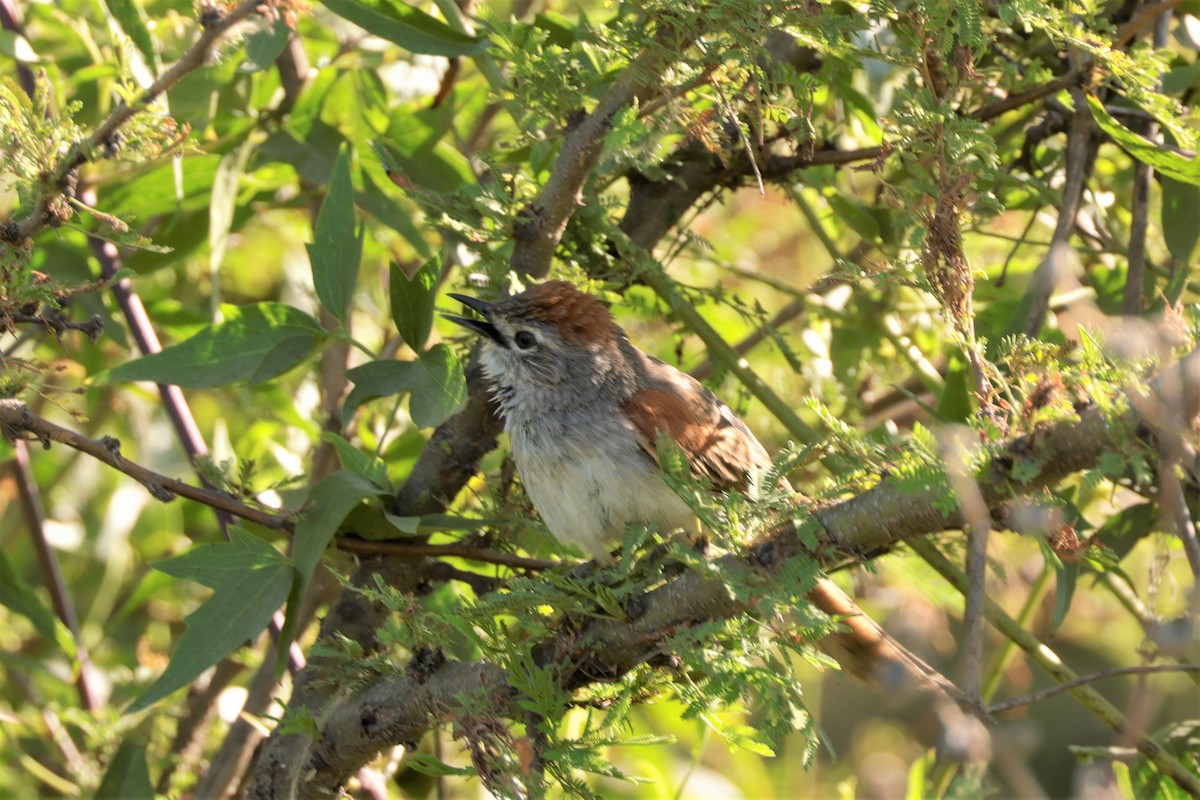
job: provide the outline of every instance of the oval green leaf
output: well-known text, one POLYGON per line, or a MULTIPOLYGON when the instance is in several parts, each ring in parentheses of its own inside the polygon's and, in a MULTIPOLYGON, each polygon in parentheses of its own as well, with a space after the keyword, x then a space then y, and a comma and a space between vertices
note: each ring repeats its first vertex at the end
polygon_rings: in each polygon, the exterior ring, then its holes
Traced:
POLYGON ((339 151, 333 170, 329 191, 322 204, 314 230, 314 242, 306 246, 310 258, 315 290, 322 305, 339 321, 344 322, 359 270, 363 243, 364 229, 360 224, 356 232, 353 184, 351 180, 348 149, 344 147, 339 151))
POLYGON ((432 327, 437 283, 441 270, 440 258, 428 260, 410 279, 394 262, 390 267, 389 295, 392 318, 404 342, 415 351, 420 352, 424 347, 432 327))
POLYGON ((320 0, 329 10, 369 32, 414 53, 452 57, 478 55, 485 49, 485 41, 457 31, 426 13, 401 3, 384 0, 320 0))
POLYGON ((292 368, 309 356, 326 332, 314 318, 294 307, 272 302, 236 307, 224 307, 225 320, 207 327, 187 340, 162 351, 119 366, 106 375, 108 380, 143 380, 194 388, 206 388, 247 380, 258 383, 277 376, 292 368))

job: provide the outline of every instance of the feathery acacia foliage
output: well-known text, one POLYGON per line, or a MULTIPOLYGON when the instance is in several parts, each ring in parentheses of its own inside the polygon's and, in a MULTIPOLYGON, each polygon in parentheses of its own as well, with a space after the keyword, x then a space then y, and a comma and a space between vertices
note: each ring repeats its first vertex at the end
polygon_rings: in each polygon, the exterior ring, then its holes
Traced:
POLYGON ((454 794, 628 796, 715 792, 723 779, 747 796, 922 793, 934 796, 1070 791, 1071 781, 1104 780, 1129 797, 1200 792, 1200 752, 1182 698, 1195 697, 1195 677, 1196 532, 1196 285, 1189 271, 1200 235, 1200 179, 1190 118, 1199 72, 1188 4, 929 1, 885 3, 636 0, 558 4, 380 0, 34 3, 0 0, 0 453, 11 468, 1 486, 0 621, 4 621, 0 784, 20 794, 308 797, 454 794), (672 447, 659 448, 665 480, 698 512, 701 541, 631 527, 610 565, 581 565, 547 536, 507 458, 470 343, 434 318, 446 290, 496 297, 554 275, 607 299, 637 344, 713 385, 779 455, 769 475, 752 477, 749 495, 711 496, 672 447), (1144 684, 1079 683, 1076 673, 1132 667, 1144 684), (1023 751, 1004 694, 1043 736, 1037 752, 1023 751), (1051 692, 1069 686, 1080 704, 1033 696, 1031 669, 1051 692), (854 590, 882 629, 830 586, 825 573, 854 590), (837 669, 870 685, 848 691, 837 669))

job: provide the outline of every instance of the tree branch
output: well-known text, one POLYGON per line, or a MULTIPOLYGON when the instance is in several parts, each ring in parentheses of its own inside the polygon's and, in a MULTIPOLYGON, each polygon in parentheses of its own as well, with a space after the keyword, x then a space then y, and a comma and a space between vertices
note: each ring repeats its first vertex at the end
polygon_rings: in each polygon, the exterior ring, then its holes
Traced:
MULTIPOLYGON (((227 493, 199 487, 165 476, 128 459, 120 454, 120 442, 111 436, 95 440, 55 424, 29 411, 23 402, 13 399, 0 399, 0 429, 6 438, 22 441, 28 439, 42 442, 44 446, 57 442, 94 457, 142 483, 157 500, 169 502, 178 495, 272 530, 294 532, 294 522, 289 516, 275 514, 246 505, 227 493)), ((428 544, 421 539, 372 541, 349 535, 335 538, 335 545, 342 550, 362 555, 400 555, 406 558, 433 557, 455 557, 535 571, 562 566, 561 562, 521 557, 517 555, 459 544, 428 544)), ((437 507, 425 506, 423 513, 432 513, 437 507)), ((468 477, 477 471, 477 461, 474 468, 465 473, 468 477)), ((414 506, 413 511, 399 512, 411 514, 419 510, 414 506)))
POLYGON ((1036 270, 1028 290, 1030 305, 1023 329, 1027 336, 1036 337, 1043 324, 1051 296, 1063 271, 1069 269, 1067 262, 1069 250, 1068 243, 1075 228, 1075 223, 1086 185, 1091 175, 1098 149, 1098 140, 1094 133, 1095 127, 1082 89, 1072 89, 1075 110, 1071 117, 1066 152, 1066 175, 1056 225, 1048 251, 1036 270))
POLYGON ((1192 664, 1178 664, 1174 665, 1144 665, 1109 669, 1086 674, 1069 681, 1023 696, 992 704, 986 708, 989 713, 995 714, 1034 703, 1101 679, 1125 675, 1141 675, 1165 673, 1200 672, 1200 665, 1192 664))
MULTIPOLYGON (((1087 709, 1115 731, 1135 737, 1138 749, 1165 774, 1191 795, 1200 797, 1200 779, 1154 739, 1131 724, 1119 710, 1084 682, 1076 683, 1069 690, 1087 709)), ((1056 680, 1065 684, 1075 682, 1077 677, 1049 647, 1007 615, 999 605, 989 599, 985 606, 985 616, 999 632, 1022 648, 1030 659, 1056 680)), ((919 554, 959 591, 965 593, 968 583, 966 575, 942 555, 928 541, 913 542, 919 554)))
POLYGON ((51 442, 58 442, 85 453, 134 478, 144 485, 157 500, 168 502, 178 495, 191 499, 232 515, 274 530, 283 530, 290 527, 290 522, 281 517, 245 505, 226 493, 193 486, 182 481, 161 475, 123 457, 120 452, 120 441, 108 436, 95 440, 55 424, 30 412, 22 401, 11 399, 0 399, 0 431, 9 439, 34 439, 48 448, 51 442))
POLYGON ((637 94, 666 65, 659 51, 646 50, 628 66, 593 111, 577 121, 571 122, 549 178, 536 197, 523 211, 522 220, 514 228, 513 234, 516 242, 510 266, 517 274, 542 279, 548 274, 553 257, 571 216, 582 203, 582 189, 601 155, 604 137, 610 129, 614 115, 631 102, 637 94))
POLYGON ((86 140, 74 144, 58 163, 47 183, 57 189, 38 198, 33 212, 23 219, 0 224, 0 241, 18 244, 31 238, 49 223, 52 206, 64 191, 71 173, 91 158, 94 152, 102 150, 117 132, 134 117, 145 110, 163 94, 190 73, 205 64, 217 43, 236 26, 247 19, 273 0, 243 0, 214 21, 203 25, 200 36, 170 69, 165 72, 145 90, 132 105, 121 102, 86 140))
MULTIPOLYGON (((474 710, 518 714, 507 706, 510 695, 503 669, 483 662, 452 662, 420 682, 410 675, 386 679, 329 715, 304 771, 310 776, 302 797, 333 797, 347 776, 384 746, 414 741, 428 728, 432 716, 455 709, 457 696, 471 696, 474 710)), ((822 564, 831 564, 848 554, 871 551, 965 524, 961 511, 941 512, 937 505, 947 488, 943 485, 916 492, 889 478, 861 495, 815 508, 812 513, 823 529, 825 545, 812 554, 796 523, 787 523, 740 554, 724 557, 715 570, 749 569, 768 581, 794 556, 815 556, 822 564)), ((634 620, 600 620, 544 645, 541 652, 567 654, 554 660, 564 667, 559 677, 564 688, 574 688, 599 678, 612 679, 660 652, 665 639, 681 627, 749 612, 749 606, 731 599, 723 582, 688 572, 646 594, 639 605, 641 612, 634 620)), ((1041 426, 1031 433, 1008 442, 978 478, 980 494, 992 517, 1003 517, 1014 496, 1034 494, 1079 470, 1093 466, 1107 449, 1120 446, 1109 421, 1095 404, 1081 406, 1078 419, 1041 426), (1013 470, 1027 462, 1041 465, 1035 474, 1020 481, 1013 470)), ((1200 357, 1195 354, 1166 372, 1192 390, 1185 408, 1193 419, 1200 408, 1200 357)), ((1133 409, 1124 418, 1131 423, 1141 418, 1133 409)), ((865 638, 856 635, 851 642, 860 647, 865 638)))
POLYGON ((75 682, 81 706, 90 713, 98 713, 102 705, 101 696, 87 648, 83 640, 75 607, 68 589, 55 551, 47 539, 45 528, 45 509, 30 465, 28 449, 22 441, 14 442, 13 471, 45 587, 49 593, 55 613, 69 632, 74 642, 79 673, 75 682))

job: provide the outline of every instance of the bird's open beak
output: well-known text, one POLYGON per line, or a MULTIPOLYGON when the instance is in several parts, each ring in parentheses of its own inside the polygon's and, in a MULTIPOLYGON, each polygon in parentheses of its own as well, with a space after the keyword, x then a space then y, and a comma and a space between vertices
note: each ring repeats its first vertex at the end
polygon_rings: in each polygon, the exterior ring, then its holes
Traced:
MULTIPOLYGON (((500 332, 493 324, 488 321, 442 314, 444 318, 462 326, 474 332, 487 337, 500 344, 504 344, 504 340, 500 332)), ((448 296, 482 315, 486 318, 489 314, 490 304, 477 298, 460 294, 450 293, 448 296)))

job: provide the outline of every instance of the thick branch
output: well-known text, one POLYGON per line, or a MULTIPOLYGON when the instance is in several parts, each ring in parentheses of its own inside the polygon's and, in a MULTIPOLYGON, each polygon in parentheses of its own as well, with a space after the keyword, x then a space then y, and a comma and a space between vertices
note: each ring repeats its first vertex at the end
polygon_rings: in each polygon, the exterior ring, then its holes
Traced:
MULTIPOLYGON (((338 710, 328 719, 308 765, 312 798, 332 796, 345 778, 383 746, 416 739, 430 725, 431 709, 454 709, 457 697, 465 695, 492 703, 496 713, 516 713, 506 707, 506 678, 502 670, 489 664, 452 662, 419 684, 411 675, 386 680, 338 710)), ((946 487, 931 488, 915 494, 895 480, 885 480, 864 494, 817 508, 812 513, 823 529, 828 547, 811 554, 794 522, 786 524, 738 556, 727 556, 716 569, 751 570, 767 581, 794 556, 809 555, 828 565, 850 553, 888 547, 902 541, 963 525, 959 511, 944 514, 935 507, 946 487)), ((556 661, 567 666, 561 678, 565 688, 572 688, 600 678, 612 679, 655 656, 664 655, 663 642, 680 627, 748 612, 747 606, 731 599, 724 583, 689 572, 646 594, 640 604, 641 613, 633 620, 600 620, 544 646, 544 653, 567 654, 556 661)), ((979 478, 979 490, 992 516, 1001 518, 1013 496, 1035 494, 1074 472, 1094 466, 1105 451, 1123 443, 1113 441, 1114 429, 1097 406, 1089 404, 1079 410, 1079 419, 1045 426, 1009 442, 979 478), (1036 474, 1022 481, 1014 479, 1014 468, 1026 460, 1041 465, 1036 474)), ((1182 410, 1193 419, 1200 408, 1200 356, 1194 355, 1170 371, 1172 381, 1188 386, 1182 410)), ((861 646, 863 636, 854 636, 854 646, 861 646)), ((1141 419, 1131 410, 1126 421, 1141 419)))
MULTIPOLYGON (((688 141, 658 167, 663 177, 651 179, 639 172, 629 173, 630 200, 620 226, 633 242, 650 250, 702 196, 716 189, 740 187, 752 172, 752 162, 740 149, 716 154, 697 141, 688 141)), ((890 150, 889 143, 883 145, 844 151, 832 148, 787 156, 764 153, 757 154, 762 177, 767 182, 780 183, 790 181, 799 170, 812 166, 825 165, 843 166, 882 159, 890 150)), ((1036 102, 1076 83, 1081 75, 1078 71, 1072 70, 1044 84, 981 107, 968 116, 982 122, 990 121, 1010 111, 1036 102)))
POLYGON ((524 218, 513 231, 516 242, 511 262, 512 269, 519 274, 541 279, 548 274, 554 254, 571 216, 582 203, 582 189, 600 157, 604 138, 610 129, 613 117, 634 99, 638 92, 664 68, 665 63, 658 48, 644 52, 628 67, 592 112, 570 127, 549 178, 535 199, 523 211, 524 218))

